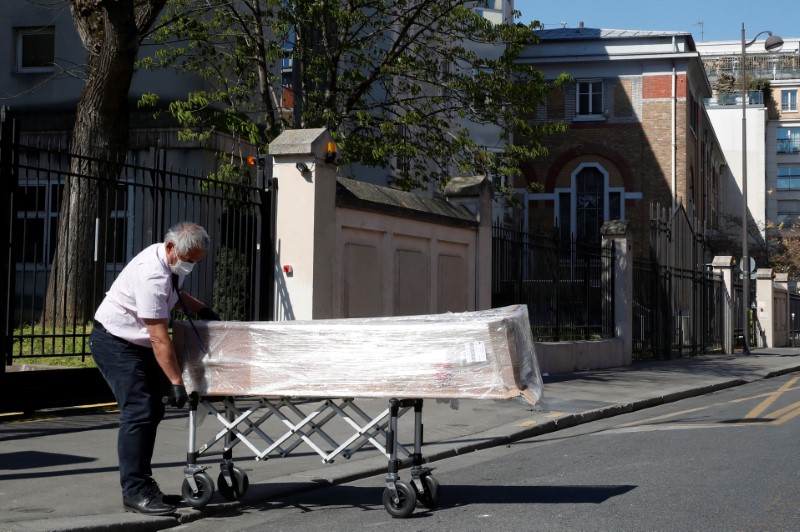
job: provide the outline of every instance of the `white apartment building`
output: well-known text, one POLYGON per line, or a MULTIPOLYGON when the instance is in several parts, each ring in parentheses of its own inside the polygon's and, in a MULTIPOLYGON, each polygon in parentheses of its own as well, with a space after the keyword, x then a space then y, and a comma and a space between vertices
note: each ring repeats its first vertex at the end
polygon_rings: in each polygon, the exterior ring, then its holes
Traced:
MULTIPOLYGON (((752 222, 756 222, 763 239, 766 227, 780 225, 792 225, 800 222, 800 114, 797 103, 800 86, 800 38, 784 38, 783 48, 775 52, 765 52, 764 41, 758 41, 746 48, 747 79, 769 79, 773 98, 764 100, 760 92, 749 92, 746 112, 747 144, 748 206, 752 222)), ((718 82, 728 76, 736 80, 737 93, 726 95, 715 92, 715 97, 705 103, 734 178, 741 187, 742 143, 742 114, 740 77, 742 45, 740 41, 697 42, 697 47, 712 86, 716 88, 718 82)), ((741 212, 741 195, 723 198, 739 205, 733 206, 734 212, 741 212)))

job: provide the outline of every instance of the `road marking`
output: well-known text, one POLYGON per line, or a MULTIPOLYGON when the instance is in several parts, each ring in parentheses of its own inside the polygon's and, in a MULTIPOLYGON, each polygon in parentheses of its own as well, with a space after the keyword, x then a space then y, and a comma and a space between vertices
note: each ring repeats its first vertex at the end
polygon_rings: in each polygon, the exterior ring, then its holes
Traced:
POLYGON ((5 417, 10 418, 8 422, 17 423, 26 423, 40 421, 49 421, 66 417, 58 413, 84 409, 101 409, 106 413, 113 413, 119 411, 117 402, 109 402, 107 403, 100 403, 85 405, 79 405, 38 412, 26 416, 24 412, 18 412, 0 413, 0 419, 5 417))
POLYGON ((547 415, 546 414, 546 418, 552 419, 553 418, 563 417, 566 414, 559 412, 553 412, 547 415))
POLYGON ((537 424, 537 420, 527 420, 522 422, 515 425, 517 427, 523 428, 526 427, 537 424))
POLYGON ((692 413, 708 409, 716 405, 709 405, 701 407, 694 408, 678 412, 672 413, 650 418, 646 420, 631 422, 624 424, 618 426, 625 427, 637 425, 642 424, 648 424, 657 421, 670 418, 689 413, 692 413))
POLYGON ((771 416, 772 417, 782 416, 775 420, 770 423, 774 425, 779 425, 784 423, 800 415, 800 401, 795 403, 777 411, 772 413, 771 416))
POLYGON ((659 431, 678 430, 703 429, 720 429, 745 426, 752 426, 753 424, 744 425, 728 424, 702 423, 693 424, 691 423, 672 423, 667 425, 648 425, 629 426, 603 431, 596 434, 608 434, 633 433, 659 431))
POLYGON ((794 377, 782 386, 776 391, 772 393, 757 406, 746 415, 743 419, 750 419, 757 418, 784 393, 791 388, 794 383, 800 380, 800 377, 794 377))
MULTIPOLYGON (((761 403, 738 422, 725 424, 728 426, 746 426, 772 424, 782 424, 800 415, 800 402, 785 407, 763 416, 761 420, 757 418, 784 393, 800 389, 800 387, 793 387, 800 378, 795 376, 777 390, 772 392, 767 392, 745 397, 715 403, 700 407, 694 408, 619 425, 618 427, 623 428, 648 425, 654 422, 668 419, 687 414, 695 413, 718 406, 749 401, 764 398, 761 403), (749 420, 759 420, 747 423, 740 423, 749 420)), ((711 426, 699 425, 692 425, 681 426, 677 428, 689 428, 693 426, 697 428, 711 428, 711 426)))

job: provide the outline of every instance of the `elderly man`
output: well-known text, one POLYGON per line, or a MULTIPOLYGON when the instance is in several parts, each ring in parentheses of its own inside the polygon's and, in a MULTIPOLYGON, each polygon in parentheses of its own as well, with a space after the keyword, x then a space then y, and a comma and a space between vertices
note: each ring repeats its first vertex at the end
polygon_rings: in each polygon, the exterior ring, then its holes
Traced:
MULTIPOLYGON (((163 243, 152 244, 134 257, 115 280, 96 312, 90 343, 93 358, 117 399, 121 412, 117 447, 124 509, 128 511, 151 515, 166 515, 175 512, 179 496, 165 496, 152 476, 151 463, 158 425, 165 413, 162 398, 166 395, 170 405, 182 408, 188 399, 174 345, 168 333, 170 312, 178 300, 181 285, 196 263, 204 259, 210 241, 206 230, 197 224, 182 222, 169 229, 163 243)), ((187 311, 195 313, 202 319, 218 319, 215 313, 185 291, 180 296, 187 311)))

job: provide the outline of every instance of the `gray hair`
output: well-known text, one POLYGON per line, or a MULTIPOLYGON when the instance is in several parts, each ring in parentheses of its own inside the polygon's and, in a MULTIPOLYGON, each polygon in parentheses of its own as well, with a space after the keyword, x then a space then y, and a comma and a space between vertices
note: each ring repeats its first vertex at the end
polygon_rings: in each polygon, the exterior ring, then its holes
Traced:
POLYGON ((192 249, 201 249, 205 252, 210 244, 210 238, 205 229, 201 226, 191 222, 179 222, 170 228, 165 235, 164 242, 173 242, 177 253, 184 255, 189 254, 192 249))

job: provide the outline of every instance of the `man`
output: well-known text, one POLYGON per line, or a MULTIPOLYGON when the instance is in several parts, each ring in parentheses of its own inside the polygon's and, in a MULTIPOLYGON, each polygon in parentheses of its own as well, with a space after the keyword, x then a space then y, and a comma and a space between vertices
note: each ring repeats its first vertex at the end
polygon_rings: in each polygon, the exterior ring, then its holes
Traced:
MULTIPOLYGON (((170 312, 178 300, 178 291, 195 264, 202 260, 211 241, 203 226, 183 221, 169 229, 163 242, 149 246, 132 259, 115 280, 95 314, 93 330, 90 336, 90 347, 94 360, 116 397, 120 410, 120 421, 118 439, 118 456, 124 509, 128 511, 151 515, 167 515, 175 512, 179 496, 164 496, 152 476, 151 464, 157 428, 164 415, 164 379, 169 381, 168 403, 181 409, 188 399, 175 349, 168 332, 170 312)), ((214 312, 189 294, 181 292, 180 296, 187 311, 195 313, 202 319, 219 319, 214 312)))

